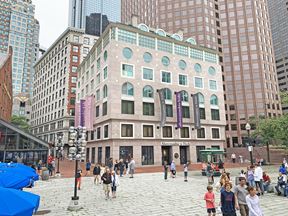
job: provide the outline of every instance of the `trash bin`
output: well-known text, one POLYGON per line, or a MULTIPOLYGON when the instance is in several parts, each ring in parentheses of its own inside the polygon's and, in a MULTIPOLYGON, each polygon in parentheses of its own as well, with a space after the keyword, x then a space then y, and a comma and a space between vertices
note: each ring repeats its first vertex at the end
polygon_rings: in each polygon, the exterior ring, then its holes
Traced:
POLYGON ((43 181, 48 180, 49 180, 49 170, 47 169, 43 169, 42 172, 41 178, 43 181))

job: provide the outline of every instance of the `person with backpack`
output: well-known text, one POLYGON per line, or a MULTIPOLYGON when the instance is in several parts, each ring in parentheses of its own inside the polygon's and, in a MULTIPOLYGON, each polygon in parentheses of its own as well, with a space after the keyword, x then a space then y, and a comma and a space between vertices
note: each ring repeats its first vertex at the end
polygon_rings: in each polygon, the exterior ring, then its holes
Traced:
POLYGON ((91 163, 89 160, 86 162, 86 172, 85 176, 89 175, 88 176, 90 175, 91 163))
POLYGON ((100 181, 101 175, 100 177, 101 170, 101 166, 100 168, 99 164, 96 164, 96 165, 93 170, 94 180, 94 184, 98 185, 100 182, 100 181))

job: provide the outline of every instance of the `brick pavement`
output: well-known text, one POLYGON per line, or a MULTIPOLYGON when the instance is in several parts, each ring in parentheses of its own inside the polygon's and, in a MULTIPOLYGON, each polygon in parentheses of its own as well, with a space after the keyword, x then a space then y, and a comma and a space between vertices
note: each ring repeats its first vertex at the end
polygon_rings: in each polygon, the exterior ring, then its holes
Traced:
MULTIPOLYGON (((73 188, 74 180, 70 178, 53 179, 48 181, 41 181, 37 182, 35 187, 27 190, 40 195, 41 201, 39 211, 48 210, 52 211, 47 216, 57 215, 58 216, 80 216, 84 215, 95 216, 117 215, 134 216, 143 215, 154 216, 168 215, 179 216, 202 216, 206 215, 205 204, 203 200, 203 195, 206 191, 207 181, 206 177, 199 176, 199 172, 189 172, 189 182, 184 182, 182 172, 179 173, 176 179, 169 179, 165 183, 162 173, 156 173, 136 174, 134 180, 127 177, 120 178, 120 185, 117 190, 117 198, 105 201, 102 186, 93 185, 93 177, 84 177, 82 189, 78 191, 80 199, 79 202, 83 209, 78 212, 70 212, 66 210, 73 194, 73 188)), ((265 216, 281 216, 285 215, 282 211, 284 207, 288 205, 288 199, 274 194, 267 194, 259 199, 265 216)), ((235 176, 240 169, 231 169, 232 176, 235 176)), ((219 203, 219 193, 216 193, 216 203, 219 203)), ((278 172, 274 172, 272 176, 275 181, 278 172)), ((270 172, 276 168, 264 168, 270 172)))

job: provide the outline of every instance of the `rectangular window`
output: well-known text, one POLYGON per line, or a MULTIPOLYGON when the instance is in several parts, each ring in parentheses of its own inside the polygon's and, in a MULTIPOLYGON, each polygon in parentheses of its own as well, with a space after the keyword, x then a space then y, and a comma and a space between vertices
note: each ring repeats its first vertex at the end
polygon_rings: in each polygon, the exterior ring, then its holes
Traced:
POLYGON ((143 115, 154 116, 154 103, 147 103, 143 102, 143 115))
POLYGON ((75 103, 76 99, 74 98, 70 98, 70 105, 75 105, 75 103))
POLYGON ((173 117, 173 105, 170 105, 166 104, 166 117, 173 117))
POLYGON ((105 125, 104 128, 104 138, 108 138, 109 136, 109 125, 105 125))
POLYGON ((101 58, 98 58, 97 61, 97 71, 99 71, 101 66, 101 58))
POLYGON ((71 83, 77 83, 77 77, 71 77, 71 83))
POLYGON ((104 80, 107 79, 108 73, 108 68, 106 66, 103 70, 103 78, 104 80))
POLYGON ((153 125, 143 125, 143 137, 154 137, 154 129, 153 125))
POLYGON ((205 129, 203 128, 199 129, 197 129, 197 138, 205 138, 205 129))
POLYGON ((190 138, 189 127, 184 127, 180 129, 180 134, 181 138, 190 138))
POLYGON ((205 61, 213 63, 217 63, 217 55, 212 53, 205 52, 205 61))
POLYGON ((153 80, 154 79, 153 76, 153 69, 147 68, 143 68, 142 71, 143 75, 143 79, 146 80, 153 80))
POLYGON ((121 137, 133 137, 133 124, 121 124, 121 137))
POLYGON ((77 67, 76 66, 72 66, 72 72, 75 73, 76 73, 77 69, 77 67))
POLYGON ((121 41, 133 44, 136 44, 137 38, 137 37, 136 33, 130 32, 125 30, 119 29, 118 32, 118 40, 121 41))
POLYGON ((73 39, 73 40, 75 43, 79 43, 79 36, 75 36, 74 34, 73 39))
POLYGON ((98 127, 96 130, 96 138, 97 140, 101 139, 101 127, 98 127))
POLYGON ((73 56, 72 59, 73 64, 74 63, 78 63, 78 56, 73 56))
POLYGON ((162 129, 162 134, 163 138, 172 138, 172 126, 164 126, 162 129))
POLYGON ((199 109, 200 111, 200 119, 205 120, 206 118, 205 108, 201 108, 199 109))
POLYGON ((201 60, 203 60, 203 51, 191 48, 190 51, 190 58, 201 60))
POLYGON ((100 113, 100 111, 99 106, 96 106, 96 117, 99 117, 100 113))
POLYGON ((235 124, 231 124, 231 130, 233 131, 237 131, 237 125, 235 124))
POLYGON ((217 90, 217 82, 214 80, 209 80, 209 86, 210 90, 217 90))
POLYGON ((101 73, 97 74, 96 79, 96 85, 98 85, 100 83, 101 79, 101 74, 99 74, 101 73))
POLYGON ((100 89, 96 90, 96 101, 99 101, 100 99, 100 89))
POLYGON ((185 75, 179 74, 179 85, 186 86, 188 86, 188 82, 187 75, 185 75))
POLYGON ((79 50, 78 46, 73 46, 73 52, 77 52, 77 54, 79 50))
POLYGON ((211 119, 214 120, 220 120, 220 113, 218 109, 211 109, 211 119))
POLYGON ((90 43, 90 39, 86 37, 85 36, 83 42, 85 45, 89 45, 90 43))
POLYGON ((161 75, 161 79, 163 83, 171 83, 171 73, 170 72, 162 71, 161 75))
POLYGON ((123 64, 122 65, 122 76, 127 77, 134 77, 134 70, 133 65, 123 64))
POLYGON ((122 100, 121 103, 121 113, 124 114, 134 114, 134 101, 130 101, 122 100))
POLYGON ((89 48, 88 47, 84 47, 83 50, 83 54, 87 55, 89 52, 89 48))
POLYGON ((148 48, 155 49, 155 39, 153 38, 141 35, 139 35, 139 46, 145 47, 148 48))
POLYGON ((182 106, 182 117, 185 118, 190 118, 190 110, 188 106, 182 106))
POLYGON ((107 114, 107 102, 105 102, 104 104, 103 102, 102 116, 108 115, 107 114))
POLYGON ((196 77, 194 78, 195 80, 195 88, 199 88, 203 89, 203 78, 196 77))
POLYGON ((152 146, 144 146, 140 147, 142 148, 142 165, 154 165, 154 147, 152 146))
POLYGON ((175 54, 181 55, 184 56, 188 56, 188 47, 180 45, 174 44, 174 48, 175 54))
POLYGON ((212 139, 220 139, 220 132, 219 128, 212 128, 212 139))
POLYGON ((173 52, 173 47, 171 42, 161 41, 163 40, 158 40, 157 43, 157 47, 158 45, 157 49, 160 51, 163 51, 171 53, 173 52))

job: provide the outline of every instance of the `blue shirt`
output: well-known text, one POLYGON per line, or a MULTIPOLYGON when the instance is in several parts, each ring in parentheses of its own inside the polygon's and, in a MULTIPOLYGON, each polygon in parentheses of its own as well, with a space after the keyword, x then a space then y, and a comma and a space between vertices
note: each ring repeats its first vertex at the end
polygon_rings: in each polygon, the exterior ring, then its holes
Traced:
POLYGON ((235 210, 235 197, 233 192, 232 191, 228 192, 225 190, 221 192, 221 205, 222 205, 221 207, 222 213, 228 214, 229 213, 233 213, 237 212, 235 210))

